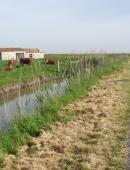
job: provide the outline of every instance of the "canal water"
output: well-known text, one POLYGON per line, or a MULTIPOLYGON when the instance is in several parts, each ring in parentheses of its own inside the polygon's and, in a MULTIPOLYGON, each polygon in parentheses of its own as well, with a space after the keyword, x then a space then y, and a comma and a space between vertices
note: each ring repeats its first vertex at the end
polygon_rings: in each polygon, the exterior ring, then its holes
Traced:
POLYGON ((46 105, 50 98, 51 98, 62 95, 64 94, 69 85, 68 81, 66 78, 65 80, 51 83, 52 84, 47 84, 37 87, 33 86, 33 87, 20 90, 17 91, 12 93, 7 93, 3 95, 0 96, 0 130, 4 130, 10 127, 10 122, 13 118, 18 117, 25 114, 33 114, 37 112, 38 110, 39 101, 38 98, 41 97, 43 102, 43 105, 46 105))

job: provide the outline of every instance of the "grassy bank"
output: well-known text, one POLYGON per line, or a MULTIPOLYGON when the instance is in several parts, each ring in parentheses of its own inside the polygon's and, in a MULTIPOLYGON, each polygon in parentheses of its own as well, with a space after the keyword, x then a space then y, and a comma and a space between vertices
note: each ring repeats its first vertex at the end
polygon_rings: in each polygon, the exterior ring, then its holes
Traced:
POLYGON ((49 101, 48 105, 44 108, 44 110, 41 109, 38 113, 32 116, 24 116, 18 119, 13 123, 13 127, 9 130, 7 132, 3 133, 0 134, 0 149, 1 163, 5 154, 16 154, 19 146, 29 142, 32 136, 34 137, 39 135, 41 130, 42 129, 47 130, 51 124, 55 122, 56 121, 60 120, 60 117, 58 113, 64 106, 73 101, 79 98, 84 96, 86 93, 102 76, 111 74, 112 73, 120 70, 127 66, 126 61, 127 63, 127 58, 122 58, 114 62, 108 61, 106 65, 101 67, 98 67, 89 74, 86 78, 82 79, 80 79, 79 83, 75 80, 71 81, 71 85, 70 87, 63 96, 54 98, 54 99, 49 101))
MULTIPOLYGON (((0 60, 0 87, 8 86, 11 85, 15 85, 16 83, 20 83, 20 81, 24 83, 35 79, 42 76, 52 77, 57 74, 57 65, 50 65, 44 64, 44 61, 39 59, 40 60, 34 60, 31 66, 24 66, 22 67, 17 61, 17 64, 16 64, 11 72, 6 71, 6 66, 7 68, 8 61, 4 61, 0 60)), ((85 56, 86 58, 99 57, 100 55, 104 55, 104 54, 81 54, 75 55, 69 54, 71 55, 63 54, 59 54, 51 55, 53 54, 51 54, 45 55, 45 59, 58 60, 60 61, 60 74, 64 74, 63 73, 67 68, 70 60, 73 61, 77 60, 80 58, 85 56)), ((109 56, 116 57, 120 57, 121 55, 119 54, 107 54, 108 58, 109 56)), ((128 55, 126 54, 122 54, 122 57, 123 56, 125 57, 128 55)), ((106 56, 106 53, 105 55, 106 56)))
MULTIPOLYGON (((43 60, 34 60, 32 64, 31 65, 27 65, 21 66, 18 62, 17 64, 13 66, 13 70, 9 72, 10 71, 6 71, 6 68, 8 61, 0 61, 0 87, 8 85, 12 85, 20 82, 20 78, 23 84, 27 82, 39 78, 37 77, 45 76, 49 77, 56 74, 57 70, 57 65, 50 65, 44 64, 43 60)), ((61 72, 64 67, 62 65, 61 72)))
MULTIPOLYGON (((29 81, 33 80, 39 77, 44 76, 51 77, 57 74, 57 64, 55 65, 48 65, 44 63, 44 59, 40 59, 36 60, 33 60, 32 64, 27 66, 28 65, 21 66, 18 61, 13 67, 13 70, 11 71, 6 71, 6 66, 7 68, 8 61, 4 61, 0 60, 0 87, 4 87, 3 86, 15 84, 20 82, 20 80, 25 83, 29 81)), ((69 55, 64 55, 60 54, 62 55, 45 55, 45 58, 48 59, 56 61, 59 60, 60 64, 60 73, 62 74, 68 65, 68 61, 70 61, 70 59, 73 61, 78 59, 79 56, 83 56, 81 55, 75 55, 77 56, 69 55)))

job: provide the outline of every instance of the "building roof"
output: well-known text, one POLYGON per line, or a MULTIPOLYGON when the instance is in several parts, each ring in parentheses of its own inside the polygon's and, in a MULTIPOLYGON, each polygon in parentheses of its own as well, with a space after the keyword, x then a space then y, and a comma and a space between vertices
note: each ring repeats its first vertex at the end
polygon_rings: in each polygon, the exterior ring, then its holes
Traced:
POLYGON ((37 48, 0 48, 0 52, 10 52, 21 51, 25 51, 29 53, 38 53, 41 51, 37 48))

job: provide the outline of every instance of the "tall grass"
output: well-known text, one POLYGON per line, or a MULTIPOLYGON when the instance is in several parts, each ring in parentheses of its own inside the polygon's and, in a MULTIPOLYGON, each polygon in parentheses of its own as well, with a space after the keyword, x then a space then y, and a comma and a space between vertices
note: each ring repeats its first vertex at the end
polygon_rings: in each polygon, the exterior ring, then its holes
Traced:
POLYGON ((0 138, 0 156, 1 160, 2 160, 5 154, 16 154, 19 146, 24 144, 28 142, 31 138, 32 136, 34 137, 39 135, 41 130, 42 129, 47 130, 51 124, 55 122, 56 121, 60 120, 60 115, 58 114, 59 110, 69 103, 79 98, 84 96, 87 91, 96 83, 98 79, 105 75, 107 75, 120 70, 124 67, 127 60, 127 57, 117 56, 106 56, 102 55, 104 56, 92 56, 85 58, 85 56, 83 56, 78 64, 70 64, 66 70, 64 76, 67 84, 66 88, 60 87, 60 82, 56 83, 59 84, 59 88, 56 88, 52 86, 52 89, 47 90, 46 93, 41 93, 37 95, 37 99, 39 107, 38 106, 38 111, 37 113, 30 116, 24 115, 23 116, 16 119, 12 121, 12 126, 8 131, 2 132, 1 131, 0 138), (47 101, 46 103, 46 99, 47 97, 47 101))

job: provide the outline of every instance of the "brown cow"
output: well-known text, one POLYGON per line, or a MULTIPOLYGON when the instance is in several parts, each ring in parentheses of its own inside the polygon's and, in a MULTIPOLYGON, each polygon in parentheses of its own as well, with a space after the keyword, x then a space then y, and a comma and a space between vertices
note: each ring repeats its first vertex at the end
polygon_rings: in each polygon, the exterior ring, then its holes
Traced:
POLYGON ((18 62, 15 60, 12 60, 8 61, 8 63, 6 69, 8 71, 12 71, 13 69, 13 65, 14 65, 18 62))
POLYGON ((12 71, 13 69, 13 65, 12 61, 9 61, 6 68, 7 71, 12 71))
POLYGON ((45 59, 45 63, 50 65, 54 65, 57 64, 57 61, 51 59, 47 60, 49 59, 45 59))
POLYGON ((32 59, 30 58, 20 58, 20 64, 25 65, 23 64, 30 65, 31 65, 32 61, 32 59))

